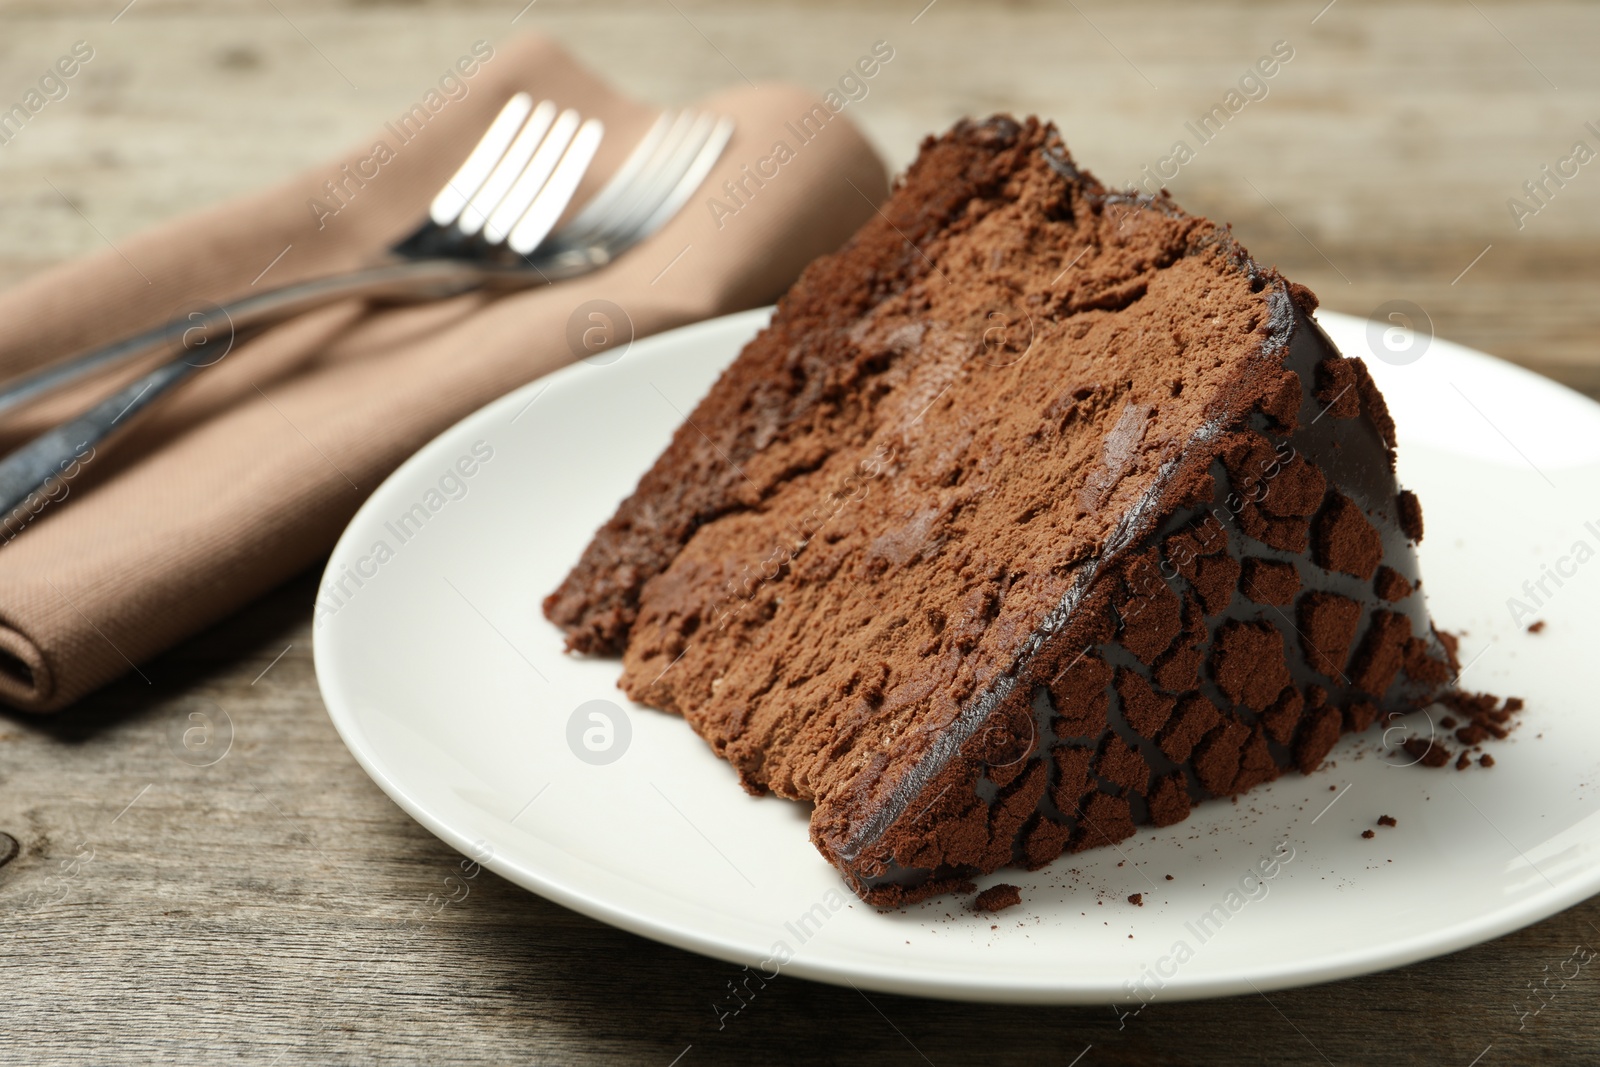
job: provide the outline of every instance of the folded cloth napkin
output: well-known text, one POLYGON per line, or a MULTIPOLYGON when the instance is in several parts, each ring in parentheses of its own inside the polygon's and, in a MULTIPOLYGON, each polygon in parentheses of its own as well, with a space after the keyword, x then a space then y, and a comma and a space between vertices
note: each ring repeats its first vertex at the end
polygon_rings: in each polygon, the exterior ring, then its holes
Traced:
MULTIPOLYGON (((429 305, 375 309, 355 301, 310 312, 241 344, 113 445, 81 459, 36 520, 0 530, 0 701, 28 711, 56 711, 310 566, 328 551, 364 497, 412 451, 482 404, 585 353, 569 342, 569 320, 588 301, 605 300, 622 308, 638 336, 771 301, 809 260, 842 244, 887 192, 884 165, 848 119, 791 87, 759 86, 721 92, 696 105, 736 120, 734 137, 695 197, 665 227, 602 272, 496 299, 473 294, 429 305)), ((433 84, 420 86, 416 104, 347 154, 275 187, 158 227, 0 294, 0 377, 7 377, 216 301, 365 264, 423 220, 428 204, 513 92, 525 91, 605 122, 605 140, 573 204, 580 205, 612 174, 658 113, 613 91, 547 39, 530 37, 494 47, 479 41, 433 84)), ((0 428, 0 449, 14 447, 99 397, 102 381, 54 397, 0 428)))

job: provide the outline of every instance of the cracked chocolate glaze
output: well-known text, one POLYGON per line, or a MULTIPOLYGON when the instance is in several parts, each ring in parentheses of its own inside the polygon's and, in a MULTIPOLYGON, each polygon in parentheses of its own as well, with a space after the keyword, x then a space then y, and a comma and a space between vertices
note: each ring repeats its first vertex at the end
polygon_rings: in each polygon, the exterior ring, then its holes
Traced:
MULTIPOLYGON (((1122 517, 1100 554, 1084 563, 1067 593, 1027 640, 1014 659, 1012 668, 948 725, 930 749, 892 791, 889 799, 872 812, 837 852, 841 861, 849 866, 892 825, 1013 692, 1021 676, 1048 641, 1067 630, 1085 596, 1106 565, 1148 531, 1189 451, 1207 445, 1231 419, 1226 413, 1207 420, 1190 437, 1184 453, 1163 465, 1149 490, 1122 517)), ((1308 322, 1296 309, 1286 284, 1279 281, 1268 295, 1268 330, 1259 347, 1258 357, 1276 358, 1280 352, 1292 357, 1297 322, 1308 322)), ((1266 273, 1226 232, 1219 230, 1188 251, 1192 254, 1207 244, 1220 245, 1229 259, 1259 287, 1265 285, 1266 273)), ((1098 198, 1106 205, 1128 205, 1134 210, 1155 210, 1169 215, 1179 213, 1168 198, 1137 194, 1108 193, 1098 198)), ((1039 152, 1051 169, 1071 183, 1083 181, 1083 172, 1054 144, 1039 152)), ((1312 378, 1302 375, 1303 407, 1312 387, 1312 378)), ((1329 351, 1333 345, 1317 330, 1329 351)))
MULTIPOLYGON (((1243 423, 1273 444, 1277 455, 1303 456, 1326 477, 1325 499, 1337 491, 1352 500, 1379 532, 1383 565, 1405 578, 1411 592, 1395 602, 1376 595, 1371 581, 1316 564, 1308 552, 1290 552, 1245 535, 1232 502, 1240 491, 1219 458, 1210 462, 1215 488, 1211 502, 1168 510, 1162 505, 1183 458, 1171 463, 1120 524, 1102 554, 1086 563, 1070 590, 1020 650, 1014 668, 965 709, 839 854, 848 881, 868 900, 884 896, 914 898, 918 887, 959 881, 981 872, 972 866, 904 867, 891 856, 857 866, 910 810, 912 824, 934 801, 922 797, 1019 686, 1029 686, 1033 738, 1026 753, 1007 763, 1040 760, 1048 777, 1033 814, 1015 833, 1009 863, 1029 866, 1022 841, 1042 819, 1049 819, 1082 848, 1111 840, 1083 842, 1078 811, 1063 811, 1053 797, 1060 773, 1052 752, 1063 746, 1099 751, 1113 737, 1136 749, 1150 769, 1145 790, 1123 789, 1092 768, 1094 792, 1126 800, 1132 823, 1151 822, 1148 794, 1162 777, 1180 775, 1191 804, 1219 795, 1205 788, 1191 760, 1175 761, 1129 723, 1117 687, 1108 681, 1105 731, 1061 738, 1052 727, 1060 712, 1033 668, 1044 652, 1058 640, 1075 649, 1076 617, 1099 579, 1115 571, 1119 559, 1163 546, 1171 536, 1216 520, 1225 532, 1225 555, 1240 565, 1246 557, 1293 566, 1300 585, 1294 600, 1319 591, 1343 597, 1361 607, 1350 652, 1354 657, 1378 610, 1401 614, 1434 660, 1454 666, 1454 657, 1437 638, 1426 610, 1414 553, 1402 525, 1388 447, 1369 413, 1337 418, 1316 396, 1317 366, 1340 355, 1318 326, 1296 306, 1282 284, 1271 294, 1273 330, 1262 344, 1262 353, 1283 352, 1282 365, 1299 378, 1302 398, 1293 432, 1273 434, 1268 417, 1254 412, 1243 423)), ((1365 693, 1335 663, 1324 671, 1309 661, 1293 603, 1281 607, 1252 599, 1241 576, 1223 610, 1207 616, 1203 640, 1196 646, 1201 664, 1211 664, 1217 634, 1228 622, 1267 623, 1281 634, 1291 684, 1302 693, 1318 686, 1326 695, 1322 707, 1340 708, 1371 698, 1380 715, 1407 712, 1431 702, 1447 685, 1398 672, 1383 694, 1365 693)), ((1110 668, 1132 671, 1161 694, 1153 668, 1114 639, 1084 646, 1110 668)), ((1200 670, 1199 693, 1252 728, 1262 716, 1226 697, 1209 670, 1200 670)), ((1192 435, 1183 456, 1192 456, 1226 428, 1214 418, 1192 435)), ((1267 738, 1275 775, 1296 765, 1288 742, 1267 738)), ((1003 794, 986 767, 973 786, 978 798, 992 806, 1003 794)), ((1160 576, 1177 596, 1196 593, 1190 580, 1163 566, 1160 576)))

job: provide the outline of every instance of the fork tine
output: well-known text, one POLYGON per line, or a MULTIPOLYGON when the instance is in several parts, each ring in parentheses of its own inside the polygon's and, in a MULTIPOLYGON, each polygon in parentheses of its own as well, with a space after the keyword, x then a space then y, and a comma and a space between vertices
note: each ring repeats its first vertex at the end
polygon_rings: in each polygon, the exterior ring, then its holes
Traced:
POLYGON ((635 241, 647 237, 677 213, 698 188, 721 155, 732 135, 735 124, 731 118, 723 117, 717 121, 687 166, 676 186, 670 188, 652 213, 628 236, 635 241))
POLYGON ((672 126, 675 112, 663 111, 603 188, 557 233, 563 241, 574 235, 591 233, 609 213, 619 198, 624 195, 636 180, 659 144, 672 126))
POLYGON ((539 103, 509 147, 480 187, 473 195, 457 220, 457 225, 461 232, 469 236, 475 234, 482 228, 494 206, 500 201, 525 166, 555 118, 557 109, 553 102, 546 100, 539 103))
POLYGON ((604 126, 598 119, 589 119, 580 127, 555 170, 521 218, 510 231, 508 243, 514 252, 524 256, 542 242, 575 194, 578 185, 593 159, 603 136, 604 126))
POLYGON ((709 114, 694 115, 691 126, 653 170, 650 181, 642 187, 628 211, 617 216, 613 225, 607 231, 619 239, 628 239, 651 217, 662 202, 675 188, 709 137, 715 125, 716 118, 709 114))
POLYGON ((685 110, 676 113, 671 124, 629 184, 619 191, 615 201, 604 215, 585 233, 573 233, 569 239, 577 243, 585 243, 616 230, 618 220, 633 217, 640 201, 659 178, 662 168, 672 157, 694 124, 694 112, 685 110))
POLYGON ((430 217, 436 225, 447 226, 455 222, 472 197, 479 189, 495 164, 502 156, 534 105, 528 93, 518 93, 507 102, 463 164, 438 192, 430 206, 430 217))
POLYGON ((500 243, 523 215, 555 169, 581 123, 577 110, 567 109, 561 113, 515 181, 491 211, 483 230, 483 237, 492 244, 500 243))

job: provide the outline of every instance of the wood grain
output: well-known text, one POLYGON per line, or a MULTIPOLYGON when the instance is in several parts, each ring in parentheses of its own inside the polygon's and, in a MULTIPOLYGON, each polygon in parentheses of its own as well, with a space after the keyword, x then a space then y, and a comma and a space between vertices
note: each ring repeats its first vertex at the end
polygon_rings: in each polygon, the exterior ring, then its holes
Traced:
MULTIPOLYGON (((641 3, 483 2, 210 3, 139 0, 112 22, 124 0, 12 0, 0 15, 0 103, 16 99, 74 40, 92 41, 96 58, 0 154, 0 283, 11 282, 163 219, 289 174, 358 139, 421 91, 468 44, 534 27, 556 35, 635 94, 679 101, 745 76, 825 88, 879 38, 897 54, 851 113, 898 165, 924 134, 970 112, 1035 111, 1057 118, 1079 158, 1109 181, 1134 180, 1276 40, 1291 41, 1296 57, 1169 184, 1186 206, 1234 222, 1247 247, 1315 288, 1328 306, 1362 315, 1397 297, 1423 306, 1439 334, 1511 358, 1600 396, 1600 165, 1585 167, 1517 230, 1505 202, 1600 125, 1600 7, 1575 3, 1411 3, 1261 4, 959 3, 641 3)), ((736 970, 596 924, 479 871, 461 900, 439 906, 463 861, 384 798, 339 743, 319 700, 310 655, 310 575, 55 719, 0 718, 0 826, 21 848, 0 870, 0 1012, 8 1062, 241 1062, 848 1063, 1589 1063, 1600 1044, 1600 986, 1589 972, 1528 1018, 1528 990, 1579 946, 1600 947, 1600 902, 1591 901, 1514 935, 1428 963, 1322 987, 1201 1004, 1159 1003, 1120 1023, 1111 1008, 958 1007, 779 978, 720 1029, 713 1007, 736 970), (183 733, 208 727, 220 759, 201 767, 183 733)))

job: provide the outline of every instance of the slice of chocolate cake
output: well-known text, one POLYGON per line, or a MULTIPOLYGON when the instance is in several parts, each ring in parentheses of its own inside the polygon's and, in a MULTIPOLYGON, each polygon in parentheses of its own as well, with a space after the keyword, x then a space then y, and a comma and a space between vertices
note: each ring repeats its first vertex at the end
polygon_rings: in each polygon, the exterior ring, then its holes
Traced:
POLYGON ((1225 227, 1186 214, 1168 199, 1115 193, 1075 166, 1051 126, 996 117, 930 140, 881 212, 840 252, 811 264, 770 323, 723 375, 544 607, 576 651, 624 656, 623 689, 637 701, 683 715, 751 790, 813 803, 812 840, 864 899, 885 907, 968 886, 971 876, 1124 839, 1141 823, 1175 824, 1202 799, 1239 794, 1290 770, 1313 771, 1341 734, 1426 705, 1450 685, 1456 658, 1426 613, 1412 547, 1423 535, 1418 501, 1395 484, 1393 423, 1361 360, 1342 358, 1310 318, 1314 295, 1250 259, 1225 227))

